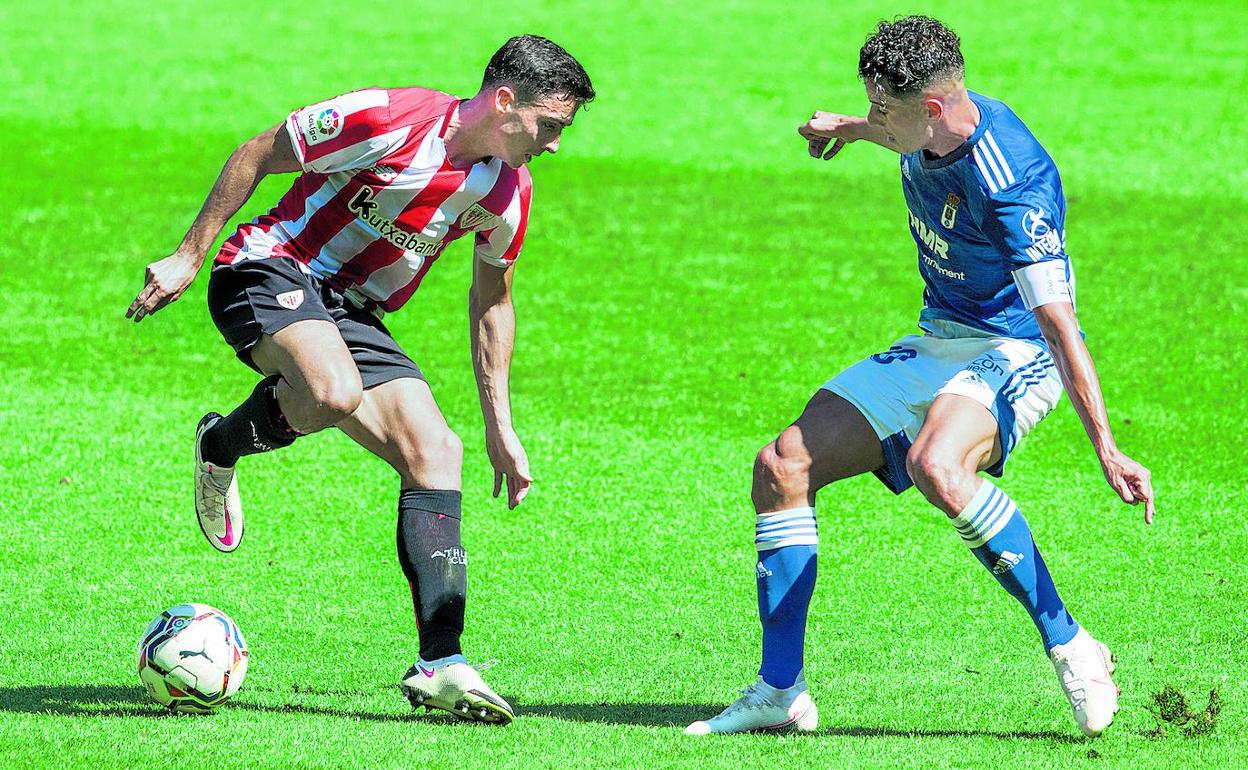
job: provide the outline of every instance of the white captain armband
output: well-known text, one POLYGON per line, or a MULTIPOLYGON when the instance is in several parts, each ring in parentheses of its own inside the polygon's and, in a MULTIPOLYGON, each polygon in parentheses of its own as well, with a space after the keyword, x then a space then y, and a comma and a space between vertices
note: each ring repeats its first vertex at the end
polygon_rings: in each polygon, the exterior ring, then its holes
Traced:
POLYGON ((1012 276, 1027 310, 1033 310, 1037 307, 1055 302, 1068 302, 1074 305, 1074 288, 1067 274, 1067 264, 1064 260, 1053 259, 1034 263, 1013 271, 1012 276))

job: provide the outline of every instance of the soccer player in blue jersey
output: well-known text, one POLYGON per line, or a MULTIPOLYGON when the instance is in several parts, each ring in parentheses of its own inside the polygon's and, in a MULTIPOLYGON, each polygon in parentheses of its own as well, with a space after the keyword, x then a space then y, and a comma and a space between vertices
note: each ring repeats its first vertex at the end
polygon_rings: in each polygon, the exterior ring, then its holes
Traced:
POLYGON ((1074 278, 1064 239, 1065 200, 1055 164, 1029 130, 1004 103, 966 90, 958 36, 933 18, 914 16, 880 23, 861 49, 858 69, 871 105, 867 118, 820 112, 799 129, 814 157, 832 158, 848 142, 868 140, 899 153, 901 179, 924 288, 919 335, 908 336, 835 376, 810 401, 799 418, 759 452, 754 468, 752 497, 756 512, 757 586, 764 645, 758 680, 718 716, 689 725, 688 734, 815 729, 818 717, 803 675, 803 648, 807 610, 815 583, 817 538, 814 504, 816 491, 831 482, 871 471, 896 494, 913 485, 948 517, 962 541, 1032 618, 1082 732, 1095 737, 1111 723, 1118 704, 1109 650, 1080 625, 1063 604, 1021 511, 1007 494, 979 472, 999 477, 1012 448, 1057 404, 1064 385, 1099 458, 1106 480, 1125 502, 1144 505, 1146 523, 1153 521, 1154 505, 1149 471, 1116 448, 1096 372, 1075 316, 1074 278))

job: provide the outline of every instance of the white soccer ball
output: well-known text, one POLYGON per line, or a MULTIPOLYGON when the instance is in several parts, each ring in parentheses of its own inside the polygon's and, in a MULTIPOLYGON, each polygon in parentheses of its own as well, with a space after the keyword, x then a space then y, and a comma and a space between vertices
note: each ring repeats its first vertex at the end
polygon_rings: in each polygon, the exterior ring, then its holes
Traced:
POLYGON ((243 682, 248 662, 248 650, 237 625, 221 611, 204 604, 189 603, 177 605, 163 612, 148 626, 139 643, 138 656, 139 677, 151 698, 178 713, 211 713, 237 692, 243 682))

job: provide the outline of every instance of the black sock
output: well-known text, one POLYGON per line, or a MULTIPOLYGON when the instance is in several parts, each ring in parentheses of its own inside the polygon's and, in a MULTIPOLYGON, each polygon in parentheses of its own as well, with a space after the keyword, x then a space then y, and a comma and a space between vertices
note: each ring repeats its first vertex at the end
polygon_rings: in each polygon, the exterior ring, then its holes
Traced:
POLYGON ((418 627, 421 658, 429 661, 461 653, 460 638, 464 628, 467 557, 460 541, 461 492, 454 490, 404 489, 400 493, 397 538, 399 560, 410 585, 418 627))
POLYGON ((222 467, 233 467, 240 457, 288 446, 299 434, 290 427, 281 411, 276 395, 276 387, 280 377, 275 375, 261 381, 246 400, 204 433, 201 442, 201 453, 204 460, 222 467))

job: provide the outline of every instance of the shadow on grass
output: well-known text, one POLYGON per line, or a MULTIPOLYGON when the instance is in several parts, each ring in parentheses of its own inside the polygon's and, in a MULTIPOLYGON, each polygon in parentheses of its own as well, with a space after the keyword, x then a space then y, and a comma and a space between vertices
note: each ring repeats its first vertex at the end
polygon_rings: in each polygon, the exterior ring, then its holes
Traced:
MULTIPOLYGON (((139 686, 81 685, 77 686, 41 686, 0 688, 0 712, 106 717, 170 718, 177 716, 150 701, 139 686)), ((712 716, 722 708, 722 704, 612 703, 517 703, 517 717, 549 717, 570 721, 625 725, 666 727, 681 729, 690 722, 712 716)), ((903 738, 994 738, 1004 740, 1031 740, 1078 744, 1083 739, 1054 731, 1011 731, 928 729, 913 730, 884 727, 828 725, 810 737, 829 736, 903 738)), ((436 722, 455 725, 468 724, 449 715, 430 714, 392 714, 313 706, 302 703, 261 704, 245 701, 233 701, 227 709, 279 714, 303 714, 379 722, 436 722)), ((323 696, 357 696, 364 692, 322 691, 297 687, 291 694, 323 696)), ((252 690, 270 697, 279 691, 268 689, 252 690)))
MULTIPOLYGON (((0 688, 0 712, 108 717, 170 718, 178 716, 151 701, 139 686, 82 685, 78 686, 49 686, 0 688)), ((291 713, 339 717, 366 721, 389 722, 426 721, 426 717, 415 714, 391 714, 319 707, 298 703, 267 705, 243 701, 232 701, 227 709, 280 714, 291 713)), ((449 723, 460 723, 455 717, 430 715, 428 721, 445 721, 449 723)), ((401 699, 396 686, 394 695, 401 699)), ((273 691, 261 690, 266 694, 273 691)))
MULTIPOLYGON (((518 716, 545 716, 571 721, 592 722, 629 725, 670 727, 683 729, 686 725, 696 720, 709 718, 722 710, 724 704, 665 704, 647 703, 555 704, 530 703, 518 705, 518 716)), ((1082 743, 1082 738, 1054 731, 1011 731, 928 729, 913 730, 885 727, 826 725, 811 736, 887 737, 938 738, 993 738, 1005 740, 1033 740, 1066 743, 1082 743)))

